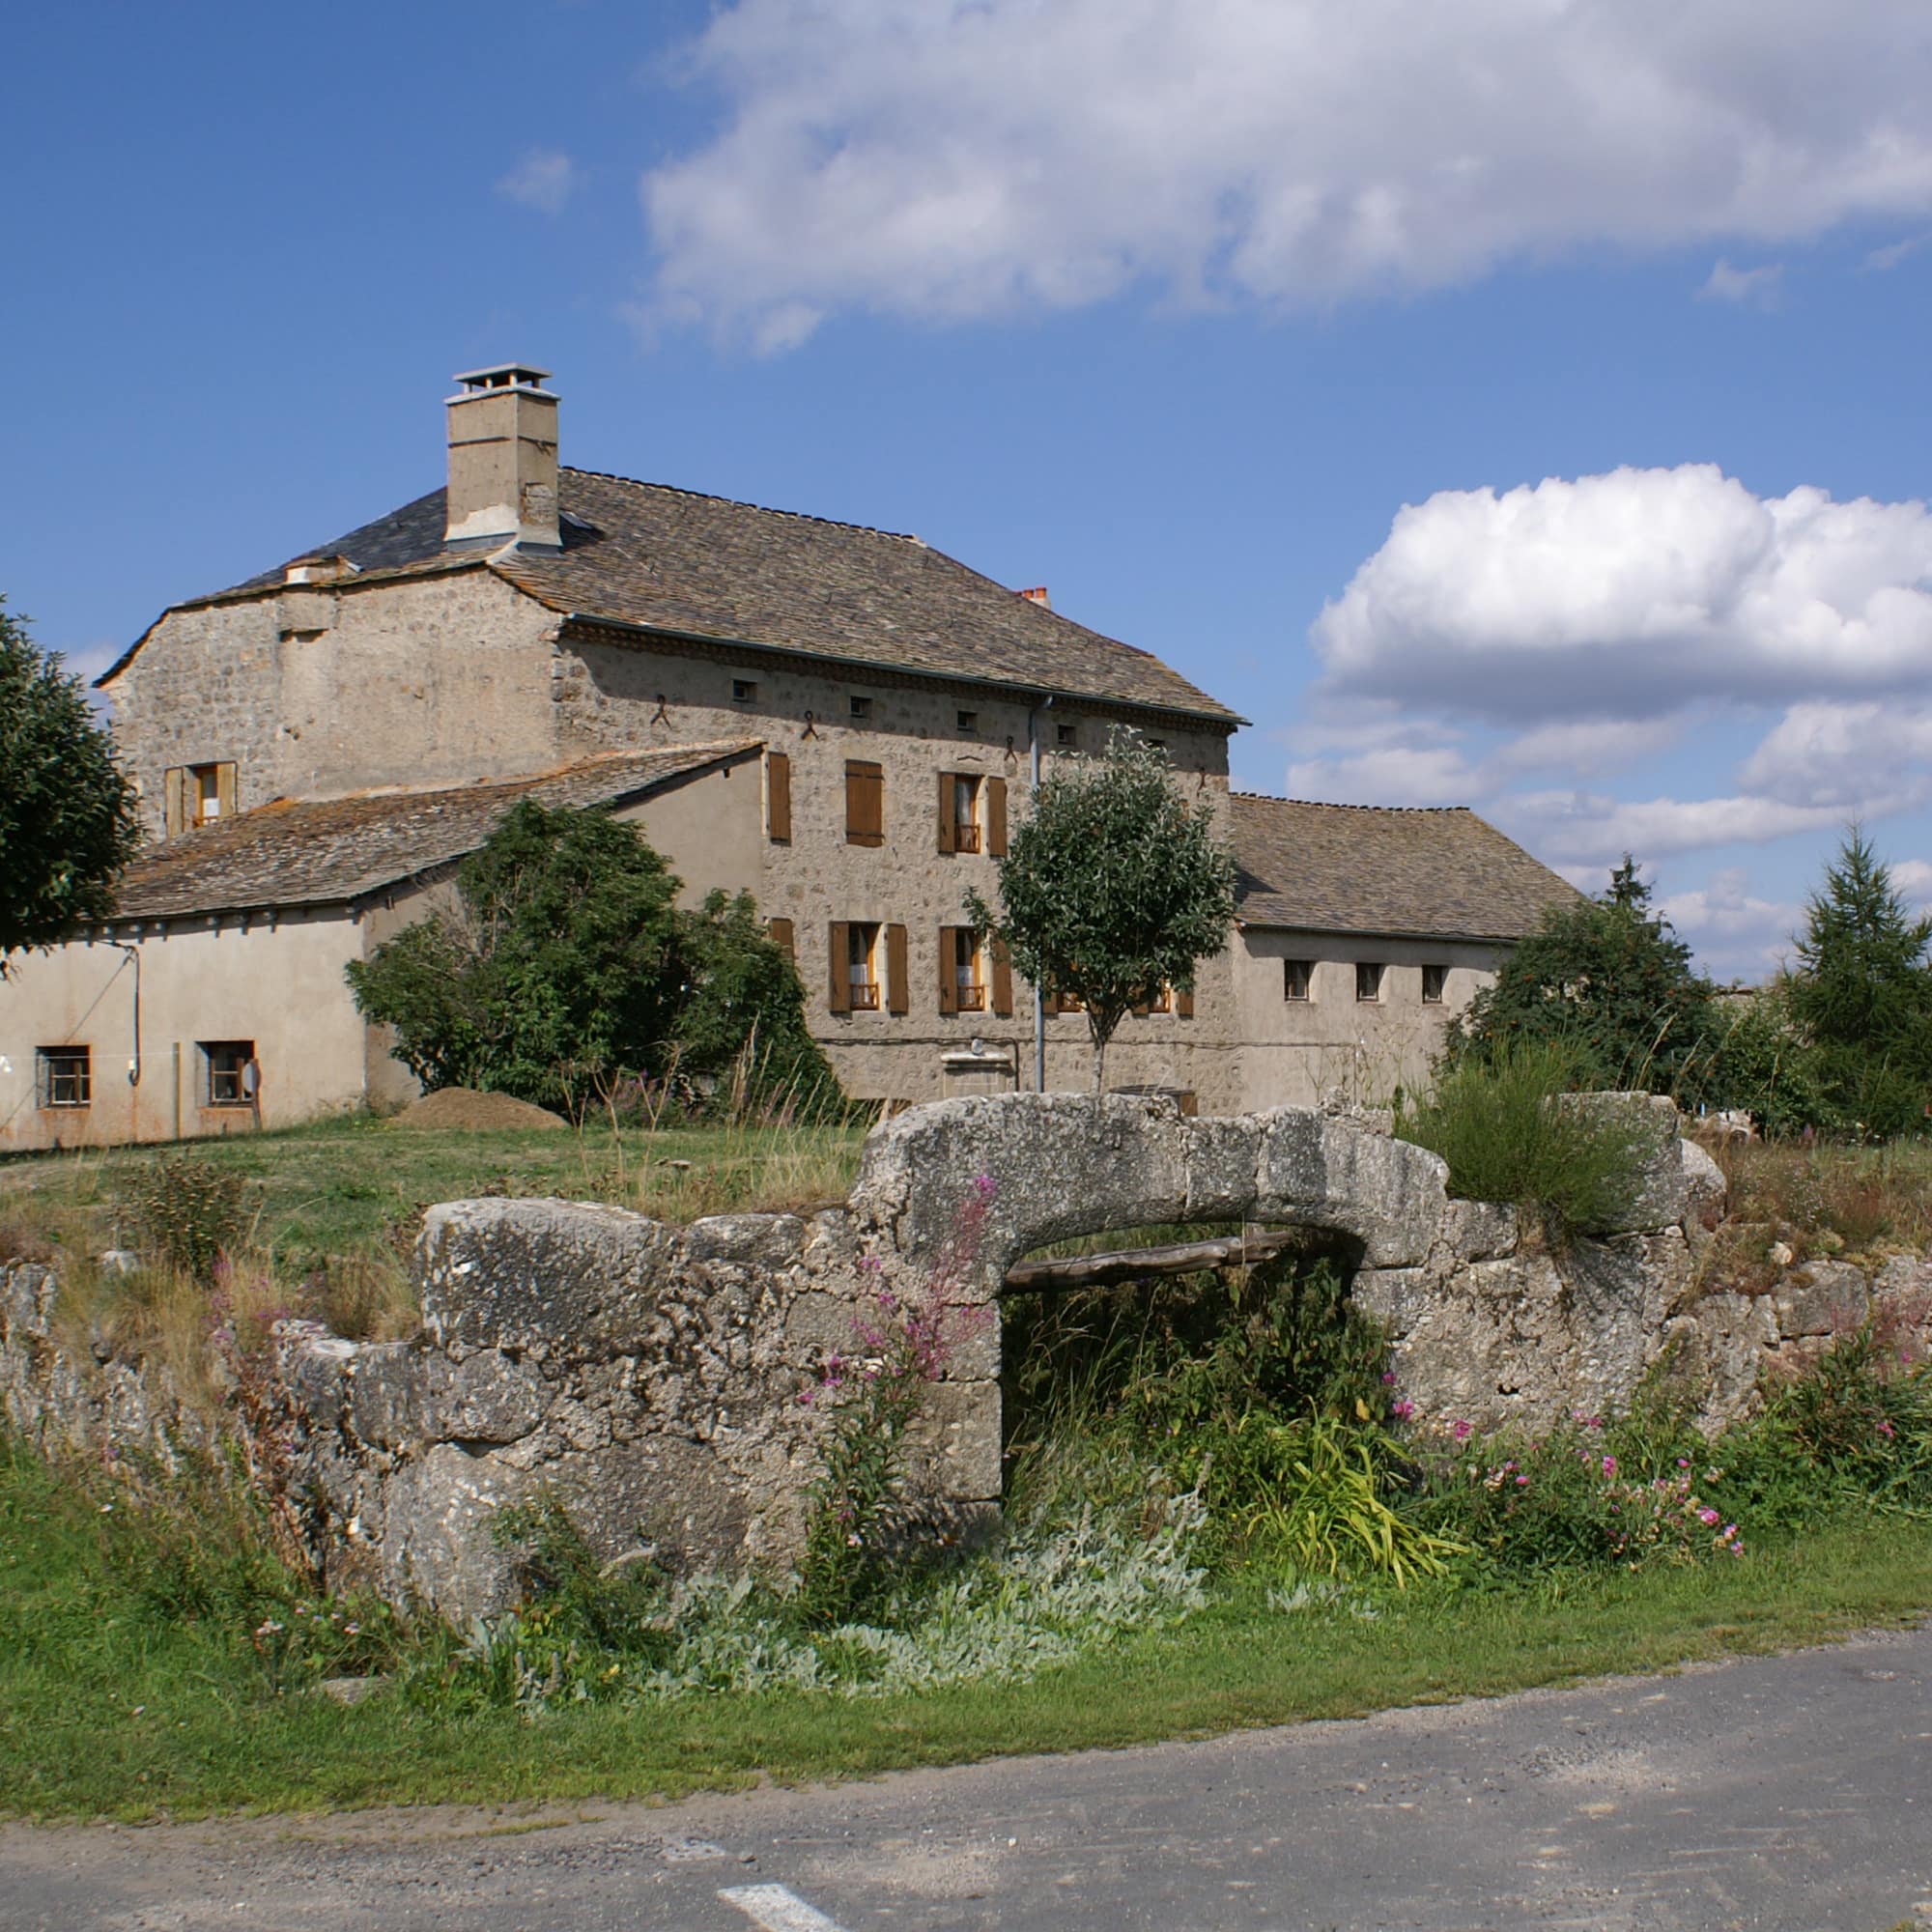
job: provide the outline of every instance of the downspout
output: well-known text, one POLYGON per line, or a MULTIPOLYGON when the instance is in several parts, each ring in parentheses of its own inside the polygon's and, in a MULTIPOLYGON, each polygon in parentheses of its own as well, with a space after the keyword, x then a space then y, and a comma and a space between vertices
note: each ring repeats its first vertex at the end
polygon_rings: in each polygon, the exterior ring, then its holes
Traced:
MULTIPOLYGON (((1039 710, 1052 708, 1054 696, 1046 693, 1028 712, 1029 753, 1031 789, 1030 800, 1036 802, 1041 780, 1041 757, 1038 727, 1039 710)), ((1034 988, 1034 1033, 1035 1091, 1043 1094, 1046 1090, 1046 1057, 1043 989, 1037 983, 1034 988)))

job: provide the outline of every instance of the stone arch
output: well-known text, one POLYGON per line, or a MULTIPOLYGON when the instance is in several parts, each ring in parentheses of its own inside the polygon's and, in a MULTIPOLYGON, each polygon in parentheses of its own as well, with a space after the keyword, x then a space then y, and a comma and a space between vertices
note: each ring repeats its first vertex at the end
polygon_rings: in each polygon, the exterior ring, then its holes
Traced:
POLYGON ((1419 1267, 1439 1238, 1447 1210, 1446 1166, 1437 1156, 1380 1132, 1358 1116, 1285 1109, 1242 1117, 1183 1118, 1172 1101, 1140 1096, 1016 1094, 956 1099, 909 1110, 869 1137, 851 1200, 856 1236, 881 1275, 911 1284, 943 1273, 951 1298, 963 1304, 991 1302, 1014 1262, 1048 1242, 1163 1221, 1253 1219, 1333 1231, 1360 1243, 1365 1267, 1419 1267), (962 1207, 984 1179, 992 1182, 975 1252, 949 1264, 962 1207))

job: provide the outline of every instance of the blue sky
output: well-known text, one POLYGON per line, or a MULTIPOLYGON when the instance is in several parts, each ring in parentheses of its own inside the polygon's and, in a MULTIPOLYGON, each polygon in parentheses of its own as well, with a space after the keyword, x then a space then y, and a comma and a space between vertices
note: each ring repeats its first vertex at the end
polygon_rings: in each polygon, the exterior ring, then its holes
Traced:
POLYGON ((916 532, 1011 584, 1048 583, 1059 610, 1154 651, 1254 720, 1233 753, 1240 785, 1374 803, 1470 803, 1585 884, 1633 846, 1684 934, 1721 974, 1767 971, 1845 821, 1861 815, 1915 899, 1932 899, 1932 523, 1923 510, 1932 284, 1932 13, 1905 0, 722 0, 722 5, 109 6, 79 1, 9 23, 5 226, 8 462, 0 468, 0 588, 43 642, 97 669, 168 603, 261 569, 436 485, 450 372, 515 355, 554 370, 567 462, 916 532))

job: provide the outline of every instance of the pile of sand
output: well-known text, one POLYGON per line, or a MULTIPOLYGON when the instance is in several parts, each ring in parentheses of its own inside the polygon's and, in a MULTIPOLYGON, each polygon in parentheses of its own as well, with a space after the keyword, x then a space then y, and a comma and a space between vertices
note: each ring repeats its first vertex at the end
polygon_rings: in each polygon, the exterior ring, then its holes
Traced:
POLYGON ((553 1112, 506 1094, 457 1088, 435 1091, 411 1104, 397 1118, 403 1125, 459 1130, 535 1130, 566 1128, 569 1122, 553 1112))

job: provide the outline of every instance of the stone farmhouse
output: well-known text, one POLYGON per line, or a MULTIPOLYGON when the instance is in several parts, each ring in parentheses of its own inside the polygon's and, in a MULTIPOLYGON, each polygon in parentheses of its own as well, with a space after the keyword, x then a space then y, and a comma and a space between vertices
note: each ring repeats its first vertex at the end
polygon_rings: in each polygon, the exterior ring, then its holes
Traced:
POLYGON ((638 820, 696 898, 713 887, 749 890, 800 969, 813 1030, 851 1094, 891 1101, 1019 1087, 1080 1088, 1092 1077, 1085 1015, 1048 1009, 962 922, 966 887, 986 892, 1033 784, 1057 760, 1098 752, 1117 724, 1162 742, 1183 785, 1211 802, 1240 865, 1236 931, 1186 994, 1126 1020, 1108 1058, 1121 1085, 1172 1090, 1206 1113, 1311 1102, 1336 1087, 1368 1097, 1420 1078, 1440 1030, 1569 886, 1471 812, 1318 806, 1231 792, 1227 744, 1243 720, 1157 659, 1056 613, 1043 590, 1009 590, 915 538, 559 466, 556 399, 537 368, 507 364, 464 375, 448 405, 447 485, 257 578, 167 610, 100 679, 152 842, 124 878, 115 921, 14 965, 0 986, 0 1151, 240 1131, 409 1097, 413 1084, 354 1009, 341 968, 419 916, 516 798, 601 807, 638 820))

